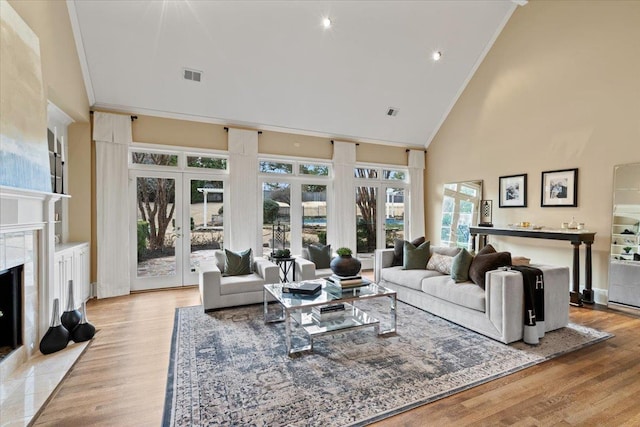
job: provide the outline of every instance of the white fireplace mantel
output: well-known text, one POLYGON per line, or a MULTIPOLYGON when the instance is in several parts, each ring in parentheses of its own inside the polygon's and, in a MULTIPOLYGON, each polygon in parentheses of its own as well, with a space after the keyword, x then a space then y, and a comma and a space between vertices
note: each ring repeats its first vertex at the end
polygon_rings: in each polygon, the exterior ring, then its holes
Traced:
MULTIPOLYGON (((0 235, 8 236, 12 233, 31 232, 37 233, 37 247, 35 247, 37 264, 35 266, 37 285, 37 313, 24 313, 35 320, 33 325, 37 325, 37 332, 28 335, 32 337, 30 342, 23 343, 26 348, 25 357, 30 357, 37 347, 38 342, 48 328, 53 304, 51 296, 53 292, 52 287, 54 283, 54 270, 55 238, 54 234, 55 226, 55 202, 71 196, 60 194, 37 191, 4 186, 0 186, 0 235)), ((7 264, 10 260, 2 256, 0 260, 0 270, 13 267, 7 264)))

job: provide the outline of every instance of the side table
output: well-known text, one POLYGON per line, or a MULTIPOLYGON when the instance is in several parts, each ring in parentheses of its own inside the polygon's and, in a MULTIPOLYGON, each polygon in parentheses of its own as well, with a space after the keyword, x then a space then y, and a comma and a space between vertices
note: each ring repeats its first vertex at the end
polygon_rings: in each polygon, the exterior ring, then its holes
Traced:
POLYGON ((285 257, 287 258, 279 257, 270 257, 270 261, 276 264, 280 268, 281 278, 281 282, 285 283, 289 282, 288 276, 290 272, 292 275, 292 280, 294 283, 296 279, 295 276, 295 267, 294 269, 295 262, 295 258, 291 257, 285 257))

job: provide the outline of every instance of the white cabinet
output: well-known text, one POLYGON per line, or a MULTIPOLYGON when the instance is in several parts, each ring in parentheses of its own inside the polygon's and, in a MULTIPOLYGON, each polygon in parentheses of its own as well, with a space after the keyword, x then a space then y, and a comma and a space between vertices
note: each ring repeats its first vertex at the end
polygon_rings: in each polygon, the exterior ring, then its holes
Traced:
POLYGON ((75 308, 78 308, 82 302, 87 300, 90 296, 89 261, 90 263, 89 246, 86 242, 84 243, 68 243, 60 245, 56 245, 56 249, 54 259, 54 275, 53 298, 59 298, 61 311, 66 311, 68 302, 68 284, 69 280, 73 280, 73 287, 75 308))

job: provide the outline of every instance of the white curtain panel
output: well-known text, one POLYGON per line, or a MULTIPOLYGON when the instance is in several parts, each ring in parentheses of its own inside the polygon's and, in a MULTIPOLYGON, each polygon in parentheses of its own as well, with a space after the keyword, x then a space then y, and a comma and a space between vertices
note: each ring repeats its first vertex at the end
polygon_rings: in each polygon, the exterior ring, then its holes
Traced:
POLYGON ((356 254, 356 218, 355 185, 354 171, 356 160, 356 145, 353 143, 334 141, 333 146, 333 162, 334 178, 333 183, 334 189, 333 193, 334 199, 329 205, 328 218, 327 243, 332 245, 333 250, 342 247, 348 247, 356 254))
POLYGON ((234 216, 229 219, 229 243, 224 245, 228 249, 235 251, 245 250, 249 248, 253 249, 254 256, 258 257, 262 256, 262 235, 256 236, 256 232, 259 228, 257 210, 261 199, 258 181, 258 131, 244 130, 230 128, 228 134, 229 170, 230 177, 229 182, 229 212, 234 216))
POLYGON ((424 224, 425 220, 424 197, 424 182, 425 154, 423 150, 410 150, 408 161, 410 186, 409 209, 409 240, 414 239, 418 237, 425 236, 425 231, 424 224))
POLYGON ((96 187, 97 221, 97 297, 103 298, 130 294, 129 244, 129 227, 130 217, 128 199, 128 147, 132 140, 130 116, 95 112, 93 138, 96 145, 96 187))

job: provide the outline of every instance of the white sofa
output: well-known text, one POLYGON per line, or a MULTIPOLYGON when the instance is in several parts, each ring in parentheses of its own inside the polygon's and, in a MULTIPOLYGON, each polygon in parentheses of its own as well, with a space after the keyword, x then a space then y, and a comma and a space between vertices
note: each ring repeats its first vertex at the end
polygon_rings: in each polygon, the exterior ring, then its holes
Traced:
POLYGON ((261 258, 256 258, 253 262, 253 273, 247 275, 231 276, 223 276, 220 267, 220 260, 201 263, 199 270, 199 289, 204 311, 208 311, 220 308, 259 303, 263 302, 263 284, 280 283, 279 267, 268 260, 261 258))
MULTIPOLYGON (((472 282, 455 283, 451 277, 432 270, 403 270, 401 266, 393 266, 393 249, 376 250, 375 259, 375 279, 378 284, 396 291, 398 299, 402 301, 501 342, 509 343, 521 340, 523 336, 524 298, 521 273, 513 270, 507 271, 497 270, 486 273, 485 290, 472 282)), ((564 327, 568 324, 569 304, 569 267, 537 265, 544 272, 545 290, 545 332, 564 327)))

